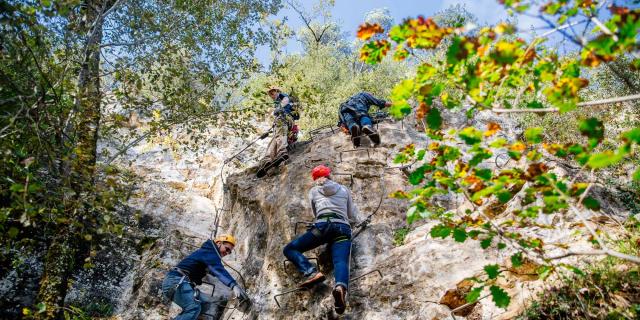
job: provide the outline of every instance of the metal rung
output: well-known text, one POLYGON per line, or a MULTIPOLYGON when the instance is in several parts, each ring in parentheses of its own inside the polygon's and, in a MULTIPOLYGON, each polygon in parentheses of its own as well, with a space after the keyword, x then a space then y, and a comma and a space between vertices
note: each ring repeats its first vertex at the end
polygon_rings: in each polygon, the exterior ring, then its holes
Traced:
POLYGON ((284 295, 299 291, 307 290, 307 288, 299 287, 292 289, 282 292, 278 294, 274 295, 274 299, 279 309, 281 306, 277 298, 284 295))
POLYGON ((375 269, 371 271, 370 271, 358 276, 351 279, 350 278, 350 283, 356 282, 358 280, 365 277, 366 276, 373 273, 377 273, 380 277, 381 278, 383 278, 383 275, 379 269, 375 269))
POLYGON ((314 139, 314 135, 320 135, 330 133, 328 132, 320 132, 323 130, 328 129, 326 128, 331 129, 331 134, 335 134, 336 130, 333 125, 326 125, 317 128, 313 130, 309 131, 309 136, 311 141, 315 140, 314 139))
MULTIPOLYGON (((293 289, 287 290, 278 294, 274 295, 274 299, 278 307, 278 308, 282 308, 278 299, 278 297, 296 292, 301 291, 308 290, 308 288, 300 287, 298 287, 293 289)), ((375 270, 370 271, 361 275, 350 279, 350 283, 352 283, 368 275, 373 273, 377 273, 382 279, 383 275, 379 269, 375 269, 375 270)))
POLYGON ((341 176, 339 175, 345 176, 349 176, 350 180, 350 187, 353 187, 354 182, 353 175, 354 174, 348 173, 333 173, 330 175, 337 176, 341 176))
POLYGON ((354 152, 362 151, 366 150, 368 158, 369 160, 370 158, 370 154, 369 149, 372 149, 370 148, 361 148, 359 149, 355 149, 340 151, 339 155, 339 159, 341 163, 342 161, 342 155, 343 153, 354 152))
MULTIPOLYGON (((320 265, 319 264, 319 259, 316 257, 309 257, 311 258, 307 258, 307 260, 314 260, 316 262, 316 266, 320 265)), ((286 268, 287 262, 292 263, 289 260, 285 259, 283 261, 283 271, 287 272, 286 271, 286 268)))
POLYGON ((315 162, 324 162, 327 160, 319 159, 315 160, 311 159, 305 159, 303 163, 306 168, 310 168, 314 167, 314 164, 311 163, 315 162))

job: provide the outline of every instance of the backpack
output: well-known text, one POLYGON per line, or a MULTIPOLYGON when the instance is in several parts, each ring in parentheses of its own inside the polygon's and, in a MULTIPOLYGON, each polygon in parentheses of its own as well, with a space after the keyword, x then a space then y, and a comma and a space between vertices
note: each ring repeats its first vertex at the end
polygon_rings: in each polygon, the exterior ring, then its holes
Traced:
POLYGON ((300 114, 302 110, 302 106, 299 104, 299 100, 295 94, 293 89, 289 92, 292 92, 288 95, 289 97, 290 103, 292 108, 290 114, 294 120, 299 120, 300 118, 300 114))

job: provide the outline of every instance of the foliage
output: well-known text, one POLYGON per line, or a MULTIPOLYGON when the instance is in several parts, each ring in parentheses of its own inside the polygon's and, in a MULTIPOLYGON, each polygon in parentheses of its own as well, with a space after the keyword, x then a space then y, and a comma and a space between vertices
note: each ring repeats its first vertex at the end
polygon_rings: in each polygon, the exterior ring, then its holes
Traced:
MULTIPOLYGON (((242 94, 249 98, 241 103, 251 109, 251 113, 242 116, 257 119, 263 119, 272 112, 273 102, 266 94, 265 89, 272 85, 277 85, 282 88, 284 92, 295 96, 302 103, 302 117, 297 123, 304 132, 325 125, 335 125, 337 121, 337 112, 339 105, 349 97, 361 91, 367 91, 382 97, 388 95, 391 86, 407 72, 407 66, 395 64, 391 61, 385 61, 375 66, 370 66, 358 61, 352 45, 346 42, 345 38, 326 44, 322 42, 301 54, 282 56, 280 61, 274 62, 268 74, 257 74, 244 86, 242 94)), ((335 24, 332 20, 326 20, 327 24, 335 24)), ((336 34, 341 34, 340 30, 335 30, 336 34)))
MULTIPOLYGON (((97 136, 106 138, 121 127, 123 118, 134 112, 151 119, 150 128, 142 137, 153 136, 176 124, 189 123, 192 132, 215 120, 224 107, 226 87, 236 85, 258 67, 252 56, 257 44, 268 43, 268 33, 256 25, 265 15, 275 13, 279 6, 278 0, 232 1, 181 1, 175 2, 155 1, 72 0, 68 1, 1 1, 0 6, 0 60, 0 105, 3 111, 0 120, 0 241, 3 253, 0 259, 3 273, 20 268, 25 253, 38 252, 45 265, 38 296, 42 311, 35 314, 38 318, 54 318, 62 313, 70 275, 78 267, 90 267, 102 236, 108 234, 122 235, 122 227, 115 215, 130 194, 132 176, 98 162, 97 136)), ((132 145, 129 141, 123 141, 121 152, 132 145)), ((22 306, 2 306, 8 310, 22 306)))
POLYGON ((409 227, 403 227, 399 228, 394 231, 393 240, 394 245, 399 246, 403 245, 406 237, 411 230, 409 227))
MULTIPOLYGON (((537 127, 528 128, 520 139, 510 141, 496 134, 503 128, 495 121, 482 128, 468 127, 458 130, 446 128, 442 113, 444 108, 472 117, 479 111, 516 108, 539 109, 548 103, 564 114, 576 110, 581 99, 580 93, 590 84, 582 69, 597 67, 637 50, 640 9, 611 6, 607 15, 597 1, 552 1, 534 10, 535 3, 527 1, 501 1, 511 12, 526 13, 537 10, 537 17, 549 24, 552 33, 558 32, 576 42, 580 49, 579 55, 559 56, 557 52, 543 46, 546 37, 537 37, 529 41, 518 37, 516 27, 507 23, 480 28, 460 22, 441 26, 432 18, 408 19, 386 31, 375 25, 363 24, 358 32, 364 38, 371 38, 374 34, 388 32, 385 36, 364 44, 361 50, 360 60, 376 65, 388 54, 402 60, 416 52, 433 52, 433 58, 419 65, 414 76, 399 82, 392 91, 390 113, 399 119, 415 112, 417 118, 426 122, 425 133, 434 141, 422 149, 410 144, 397 155, 395 163, 414 164, 408 180, 415 188, 409 192, 397 191, 392 196, 410 201, 407 217, 410 222, 419 217, 435 219, 441 223, 431 229, 431 237, 453 237, 455 241, 477 240, 482 249, 494 248, 511 252, 512 263, 521 263, 523 254, 539 263, 538 276, 543 279, 562 270, 580 271, 574 266, 556 263, 546 250, 559 245, 569 248, 567 244, 548 244, 525 230, 539 227, 553 229, 555 225, 541 225, 536 218, 546 214, 574 215, 581 221, 594 245, 605 252, 636 262, 640 261, 638 257, 611 250, 597 230, 586 221, 582 212, 600 210, 600 203, 588 194, 595 181, 557 175, 550 167, 548 160, 561 159, 565 162, 577 162, 580 168, 595 171, 624 162, 638 149, 640 127, 626 128, 615 135, 615 140, 603 145, 607 125, 602 120, 592 117, 582 118, 574 129, 582 138, 564 144, 549 142, 543 137, 544 129, 537 127), (434 197, 439 194, 460 195, 468 202, 466 212, 433 209, 434 197), (586 24, 585 33, 577 40, 562 30, 559 25, 577 23, 584 18, 594 22, 593 37, 585 36, 591 22, 586 24), (505 168, 494 167, 488 160, 505 153, 515 165, 505 168)), ((503 308, 509 305, 510 298, 495 282, 501 276, 498 265, 485 266, 486 277, 475 279, 481 285, 471 292, 470 301, 477 299, 484 287, 489 290, 495 304, 503 308)))
MULTIPOLYGON (((637 319, 640 313, 640 271, 637 265, 631 265, 613 258, 608 258, 589 265, 582 274, 562 274, 561 282, 545 290, 539 296, 522 314, 518 319, 560 319, 564 318, 579 319, 637 319)), ((637 252, 638 230, 632 223, 627 223, 626 227, 630 229, 632 237, 623 240, 622 249, 626 246, 636 249, 630 252, 637 252)))

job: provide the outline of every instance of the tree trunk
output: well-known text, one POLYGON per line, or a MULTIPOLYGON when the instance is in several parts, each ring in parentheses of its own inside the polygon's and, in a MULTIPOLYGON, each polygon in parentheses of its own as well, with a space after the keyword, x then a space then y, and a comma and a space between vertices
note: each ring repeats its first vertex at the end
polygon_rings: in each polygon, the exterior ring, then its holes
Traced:
MULTIPOLYGON (((81 204, 93 195, 93 187, 96 159, 96 151, 99 126, 101 115, 100 68, 100 49, 103 33, 102 29, 105 15, 114 4, 114 0, 84 0, 82 7, 80 34, 87 34, 83 49, 83 61, 78 74, 77 92, 75 99, 75 106, 65 130, 71 152, 69 158, 64 166, 67 172, 66 185, 74 191, 74 195, 66 201, 65 216, 73 221, 85 221, 82 216, 87 212, 81 204)), ((54 237, 45 257, 44 273, 40 283, 38 300, 46 305, 46 311, 39 316, 43 319, 60 319, 63 314, 64 301, 69 285, 69 279, 76 267, 75 258, 80 249, 78 231, 72 225, 60 224, 57 229, 54 237)))

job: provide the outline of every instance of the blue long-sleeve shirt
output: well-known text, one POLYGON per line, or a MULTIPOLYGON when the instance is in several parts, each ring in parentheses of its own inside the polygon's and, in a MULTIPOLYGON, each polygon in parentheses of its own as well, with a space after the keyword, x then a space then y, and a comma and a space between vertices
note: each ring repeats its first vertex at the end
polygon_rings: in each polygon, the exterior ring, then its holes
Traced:
POLYGON ((276 107, 273 115, 277 115, 278 112, 283 111, 288 114, 292 114, 293 112, 293 107, 291 104, 290 99, 288 95, 284 93, 279 93, 274 102, 274 103, 276 107))
POLYGON ((342 113, 345 109, 349 109, 357 113, 362 114, 368 114, 371 105, 375 105, 379 107, 385 107, 386 101, 375 97, 371 93, 365 92, 361 92, 349 98, 345 103, 341 104, 341 108, 340 110, 342 113))
POLYGON ((188 274, 191 281, 199 285, 202 283, 202 279, 206 274, 207 271, 215 276, 224 284, 229 287, 232 287, 238 283, 235 280, 224 267, 218 249, 211 240, 206 240, 200 248, 192 253, 181 261, 176 267, 179 268, 188 274))

